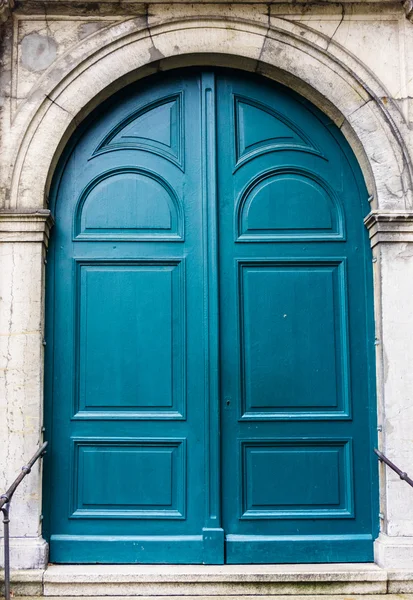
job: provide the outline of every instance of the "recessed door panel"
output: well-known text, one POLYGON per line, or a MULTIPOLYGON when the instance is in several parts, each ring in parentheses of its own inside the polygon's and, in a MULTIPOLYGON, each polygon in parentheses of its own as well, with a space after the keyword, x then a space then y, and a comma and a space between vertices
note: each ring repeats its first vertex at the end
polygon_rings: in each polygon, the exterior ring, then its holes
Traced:
POLYGON ((148 418, 171 417, 183 417, 186 403, 185 392, 185 354, 186 334, 184 266, 183 260, 170 263, 163 261, 125 261, 113 262, 98 261, 78 264, 78 306, 78 367, 79 378, 77 412, 79 418, 89 411, 100 411, 101 415, 115 413, 118 418, 129 416, 148 418))
POLYGON ((185 518, 186 457, 185 440, 167 439, 162 440, 148 439, 102 439, 98 441, 86 438, 73 440, 74 461, 72 511, 70 518, 155 519, 185 518))
POLYGON ((76 211, 75 234, 77 239, 94 239, 98 241, 105 239, 122 240, 126 239, 137 240, 183 240, 183 219, 181 203, 173 189, 164 179, 145 169, 124 167, 105 172, 92 181, 85 189, 80 197, 76 211))
POLYGON ((353 517, 352 449, 350 440, 292 440, 284 439, 264 440, 241 441, 242 471, 242 519, 279 519, 353 517))
POLYGON ((342 417, 349 412, 349 398, 348 337, 346 295, 346 265, 344 260, 332 261, 300 261, 289 259, 283 261, 270 260, 238 263, 240 346, 243 418, 266 418, 299 417, 306 413, 316 416, 342 417))

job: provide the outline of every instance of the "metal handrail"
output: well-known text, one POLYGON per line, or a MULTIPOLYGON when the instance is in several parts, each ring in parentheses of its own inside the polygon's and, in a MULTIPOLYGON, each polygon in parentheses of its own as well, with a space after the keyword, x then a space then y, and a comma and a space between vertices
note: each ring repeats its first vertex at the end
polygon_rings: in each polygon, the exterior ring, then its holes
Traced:
POLYGON ((378 450, 374 449, 375 454, 377 455, 381 463, 382 462, 383 462, 399 475, 400 479, 404 480, 405 481, 412 487, 413 487, 413 481, 407 474, 407 473, 402 471, 391 461, 382 453, 378 450))
POLYGON ((0 496, 0 509, 3 513, 4 535, 4 596, 6 600, 10 600, 10 533, 9 529, 10 517, 10 503, 15 491, 25 476, 29 474, 33 466, 39 458, 44 456, 48 442, 44 442, 42 445, 26 465, 22 467, 21 472, 5 493, 0 496))

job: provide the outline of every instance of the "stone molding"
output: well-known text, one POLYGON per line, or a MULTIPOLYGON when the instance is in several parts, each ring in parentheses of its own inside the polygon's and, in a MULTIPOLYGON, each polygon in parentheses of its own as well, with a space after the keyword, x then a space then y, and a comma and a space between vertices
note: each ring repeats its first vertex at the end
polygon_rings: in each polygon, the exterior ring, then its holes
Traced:
POLYGON ((24 212, 10 211, 0 211, 0 243, 13 242, 38 242, 43 243, 47 248, 51 228, 55 222, 50 211, 46 209, 42 209, 37 211, 24 212))
MULTIPOLYGON (((0 23, 7 21, 13 10, 15 6, 15 0, 0 0, 0 23)), ((413 22, 413 0, 404 0, 403 5, 406 17, 410 22, 413 22)), ((74 10, 80 4, 79 0, 70 0, 65 4, 69 6, 72 5, 74 10)), ((256 0, 255 4, 267 4, 262 0, 256 0)), ((283 0, 283 3, 287 4, 289 3, 293 4, 293 0, 283 0)), ((363 0, 352 0, 355 4, 359 3, 359 4, 363 3, 363 0)), ((93 0, 96 5, 100 5, 100 0, 93 0)), ((242 2, 242 0, 235 0, 235 2, 242 2)), ((149 4, 150 3, 158 0, 150 0, 149 4)), ((178 4, 179 3, 183 3, 183 0, 179 0, 178 4)), ((380 1, 384 4, 384 0, 380 1)))
POLYGON ((380 243, 400 243, 407 242, 413 243, 413 211, 391 211, 387 212, 377 211, 371 211, 364 220, 364 222, 368 230, 372 248, 380 243))
POLYGON ((413 167, 402 131, 405 126, 400 110, 381 83, 362 62, 333 40, 327 43, 326 36, 306 28, 303 24, 291 23, 273 15, 270 25, 239 18, 221 19, 218 15, 196 18, 177 15, 175 19, 162 19, 138 28, 134 19, 115 23, 82 40, 71 49, 70 62, 63 53, 32 89, 25 101, 20 104, 13 123, 13 130, 28 132, 19 138, 8 177, 9 208, 17 209, 41 206, 48 194, 52 171, 62 149, 80 122, 101 102, 130 82, 160 70, 202 63, 206 53, 208 64, 254 71, 289 86, 319 107, 338 125, 352 147, 363 171, 369 192, 375 199, 375 207, 385 210, 396 205, 402 210, 413 207, 413 167), (374 160, 379 150, 381 160, 374 160))

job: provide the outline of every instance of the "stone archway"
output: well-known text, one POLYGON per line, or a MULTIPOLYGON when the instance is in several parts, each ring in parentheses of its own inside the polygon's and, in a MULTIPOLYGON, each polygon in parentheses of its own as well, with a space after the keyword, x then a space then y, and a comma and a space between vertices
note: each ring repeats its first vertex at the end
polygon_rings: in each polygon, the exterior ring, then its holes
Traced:
MULTIPOLYGON (((40 241, 44 234, 38 224, 47 221, 47 214, 39 212, 46 209, 49 184, 60 154, 70 135, 88 113, 107 97, 128 83, 156 71, 184 65, 207 64, 238 67, 257 72, 290 86, 325 111, 340 128, 349 141, 361 165, 371 197, 372 212, 368 222, 375 245, 379 242, 397 241, 401 243, 412 239, 412 166, 403 139, 407 127, 396 104, 387 98, 386 90, 368 69, 355 57, 324 35, 316 33, 299 24, 292 26, 277 18, 259 24, 245 20, 222 20, 216 17, 203 20, 192 18, 150 25, 138 19, 131 19, 98 32, 76 46, 69 55, 63 55, 41 78, 31 94, 19 109, 13 126, 21 141, 11 157, 8 178, 10 193, 7 209, 1 217, 9 241, 40 241), (33 212, 38 213, 34 218, 27 215, 33 212)), ((390 347, 393 341, 384 315, 391 311, 390 296, 383 297, 383 286, 389 289, 393 286, 385 253, 375 246, 376 270, 376 326, 378 342, 377 367, 378 394, 380 418, 388 409, 391 413, 397 391, 387 392, 383 376, 386 372, 381 342, 388 335, 390 347), (382 280, 381 259, 389 279, 382 280)), ((34 259, 38 264, 37 271, 25 272, 25 282, 33 291, 35 301, 41 306, 41 251, 36 251, 34 259)), ((399 506, 397 498, 388 497, 388 483, 382 478, 382 495, 391 511, 396 512, 399 506)), ((42 380, 43 369, 40 350, 33 360, 42 380)), ((40 513, 40 503, 38 499, 31 507, 31 515, 40 513)), ((30 541, 31 546, 44 548, 43 541, 36 542, 33 537, 30 541)), ((41 415, 42 393, 39 385, 37 401, 41 415)), ((37 563, 44 561, 45 553, 41 550, 37 563)), ((387 562, 386 554, 379 554, 379 561, 387 562)), ((390 261, 393 248, 387 245, 390 261)), ((396 526, 392 535, 401 535, 396 526)), ((397 342, 392 351, 397 354, 397 342)), ((392 532, 391 523, 386 530, 392 532)))
POLYGON ((69 57, 64 55, 45 73, 17 115, 15 127, 22 129, 23 137, 15 159, 11 181, 10 208, 44 206, 51 172, 61 149, 71 132, 91 110, 107 97, 130 81, 136 80, 150 73, 180 65, 202 64, 214 62, 221 66, 235 66, 258 72, 288 85, 305 96, 330 116, 349 140, 363 169, 374 200, 374 208, 405 210, 412 206, 412 168, 399 128, 403 127, 402 116, 397 106, 390 100, 382 102, 387 92, 362 63, 336 44, 313 32, 306 38, 305 26, 297 25, 293 31, 287 31, 281 19, 275 19, 270 27, 242 21, 188 20, 139 29, 133 20, 108 28, 76 46, 69 57), (200 28, 204 34, 200 40, 200 28))

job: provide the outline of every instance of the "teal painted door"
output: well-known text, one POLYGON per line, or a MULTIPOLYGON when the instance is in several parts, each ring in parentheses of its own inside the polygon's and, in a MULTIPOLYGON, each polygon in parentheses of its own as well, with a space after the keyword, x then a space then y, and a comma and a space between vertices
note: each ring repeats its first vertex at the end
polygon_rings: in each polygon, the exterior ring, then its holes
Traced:
POLYGON ((370 325, 371 303, 370 254, 362 217, 368 212, 367 195, 353 156, 331 123, 308 104, 274 86, 238 76, 218 80, 218 158, 221 349, 221 385, 223 469, 222 491, 227 563, 339 562, 372 560, 372 499, 375 492, 375 471, 371 471, 369 361, 374 342, 370 325))
POLYGON ((52 562, 175 563, 335 562, 372 560, 372 543, 376 528, 376 484, 371 457, 374 402, 369 388, 372 359, 370 254, 362 220, 368 209, 366 192, 356 162, 339 131, 318 111, 280 86, 236 72, 182 71, 145 80, 122 91, 89 118, 71 141, 54 179, 52 202, 56 223, 49 259, 47 318, 46 436, 51 442, 45 481, 46 526, 52 562))

